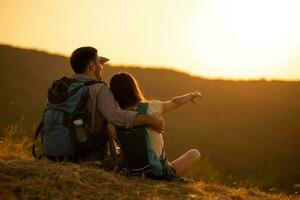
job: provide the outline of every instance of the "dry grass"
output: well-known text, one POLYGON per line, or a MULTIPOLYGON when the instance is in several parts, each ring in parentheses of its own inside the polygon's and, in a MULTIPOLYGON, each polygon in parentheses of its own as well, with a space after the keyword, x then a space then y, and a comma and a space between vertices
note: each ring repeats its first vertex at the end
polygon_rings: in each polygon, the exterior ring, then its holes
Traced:
POLYGON ((255 189, 229 188, 221 185, 200 183, 189 184, 175 183, 171 183, 160 181, 154 181, 141 178, 129 178, 106 172, 96 167, 66 163, 63 164, 50 162, 46 160, 37 161, 27 160, 17 160, 3 161, 0 161, 0 199, 82 199, 86 200, 99 199, 225 199, 300 199, 300 197, 292 196, 269 194, 261 192, 255 189))
POLYGON ((1 139, 0 140, 0 158, 3 159, 10 159, 15 158, 24 159, 28 159, 32 158, 30 149, 31 147, 32 142, 26 137, 20 137, 21 134, 22 136, 22 128, 20 128, 20 123, 16 123, 12 125, 11 125, 4 129, 5 137, 1 139))
POLYGON ((142 178, 132 177, 125 177, 118 174, 110 173, 104 171, 98 167, 97 163, 80 164, 82 165, 67 163, 55 163, 45 160, 36 161, 32 159, 30 152, 31 143, 29 139, 17 137, 20 134, 18 126, 12 126, 6 130, 7 136, 1 140, 0 147, 0 200, 12 199, 57 199, 61 200, 68 199, 81 199, 85 200, 102 199, 205 199, 233 199, 237 200, 248 199, 300 199, 300 196, 289 196, 282 194, 268 194, 255 189, 231 188, 215 184, 209 184, 200 182, 191 184, 185 184, 172 182, 156 181, 142 178))

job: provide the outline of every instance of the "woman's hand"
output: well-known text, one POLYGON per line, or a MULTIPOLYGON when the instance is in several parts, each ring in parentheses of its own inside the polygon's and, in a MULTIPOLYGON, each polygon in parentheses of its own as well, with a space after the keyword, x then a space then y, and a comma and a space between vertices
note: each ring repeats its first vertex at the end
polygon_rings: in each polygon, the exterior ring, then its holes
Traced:
POLYGON ((163 101, 162 113, 166 113, 167 112, 175 109, 181 106, 190 101, 191 101, 195 104, 196 103, 195 100, 197 98, 202 97, 201 93, 197 90, 191 93, 188 93, 181 96, 178 96, 174 97, 168 101, 164 102, 163 101))
POLYGON ((191 93, 191 100, 195 105, 196 103, 195 99, 198 98, 202 97, 202 94, 197 90, 191 93))

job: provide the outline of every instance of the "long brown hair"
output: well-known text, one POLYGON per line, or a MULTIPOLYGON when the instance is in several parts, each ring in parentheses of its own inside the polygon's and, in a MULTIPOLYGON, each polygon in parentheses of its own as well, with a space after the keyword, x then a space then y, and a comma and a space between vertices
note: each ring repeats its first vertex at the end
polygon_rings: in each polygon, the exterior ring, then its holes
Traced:
POLYGON ((134 77, 131 74, 124 72, 121 73, 116 74, 111 78, 110 83, 110 88, 116 100, 119 104, 122 109, 126 108, 127 107, 133 106, 142 101, 146 101, 139 87, 138 83, 134 77))

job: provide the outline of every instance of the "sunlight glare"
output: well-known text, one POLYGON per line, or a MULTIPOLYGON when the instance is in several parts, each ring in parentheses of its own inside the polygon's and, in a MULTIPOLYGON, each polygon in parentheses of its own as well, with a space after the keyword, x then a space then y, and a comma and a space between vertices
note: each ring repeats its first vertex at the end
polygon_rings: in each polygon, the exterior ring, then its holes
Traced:
POLYGON ((234 77, 262 77, 274 69, 282 67, 281 63, 287 62, 290 58, 293 50, 293 45, 289 36, 290 32, 289 19, 289 12, 288 2, 284 0, 253 0, 249 1, 243 0, 230 0, 222 1, 209 0, 198 4, 198 8, 194 10, 187 28, 190 32, 189 43, 189 48, 193 49, 191 56, 194 60, 195 64, 192 70, 196 73, 197 69, 196 65, 202 65, 212 68, 206 75, 210 76, 213 74, 221 76, 234 77))

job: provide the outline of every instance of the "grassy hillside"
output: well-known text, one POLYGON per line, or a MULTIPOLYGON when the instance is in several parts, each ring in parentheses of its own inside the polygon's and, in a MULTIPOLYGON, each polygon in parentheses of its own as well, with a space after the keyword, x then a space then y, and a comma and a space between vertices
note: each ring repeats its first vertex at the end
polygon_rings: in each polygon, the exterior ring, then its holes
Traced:
MULTIPOLYGON (((103 75, 107 82, 113 74, 119 71, 127 71, 133 74, 140 82, 146 97, 165 100, 173 96, 198 89, 204 96, 196 105, 189 104, 171 113, 166 114, 166 129, 165 133, 166 149, 171 160, 190 148, 198 148, 203 155, 203 159, 198 168, 190 175, 196 179, 215 182, 221 182, 231 185, 257 186, 263 189, 273 190, 296 191, 295 184, 300 183, 300 128, 299 124, 300 114, 300 82, 264 81, 237 81, 209 80, 165 69, 153 69, 131 68, 112 66, 106 66, 103 75)), ((0 65, 1 69, 0 78, 1 89, 0 94, 0 127, 4 128, 8 125, 23 118, 21 125, 25 128, 19 134, 31 135, 37 122, 41 115, 46 96, 47 88, 52 81, 64 75, 71 75, 71 71, 68 62, 68 58, 36 51, 13 48, 8 46, 0 46, 0 65)), ((3 131, 0 136, 4 137, 7 132, 3 131)))
POLYGON ((188 184, 176 182, 155 181, 138 177, 126 177, 114 172, 107 173, 101 169, 101 163, 95 162, 81 164, 63 163, 56 163, 45 160, 34 161, 31 157, 28 150, 30 148, 28 140, 23 138, 14 138, 12 132, 8 132, 9 136, 2 141, 2 147, 0 150, 0 200, 25 199, 82 199, 86 200, 99 199, 114 199, 157 199, 161 200, 172 199, 218 199, 227 200, 225 199, 247 200, 251 199, 256 200, 270 199, 275 200, 295 200, 300 199, 300 196, 295 195, 275 194, 261 192, 256 188, 247 189, 238 187, 230 188, 220 184, 197 182, 188 184))
POLYGON ((196 183, 190 184, 171 183, 159 181, 148 180, 141 178, 129 178, 109 173, 95 167, 86 166, 67 163, 63 165, 61 164, 51 163, 47 161, 32 161, 14 160, 6 161, 0 160, 0 197, 2 200, 21 199, 82 199, 86 200, 99 199, 111 199, 115 200, 120 199, 158 199, 162 200, 171 199, 220 199, 224 200, 229 199, 235 199, 242 200, 255 199, 260 200, 264 199, 277 200, 300 199, 298 196, 289 196, 276 194, 267 194, 254 189, 230 188, 215 184, 196 183))

